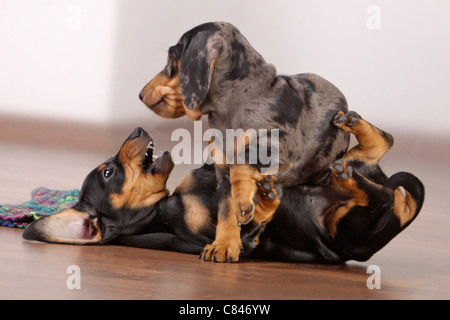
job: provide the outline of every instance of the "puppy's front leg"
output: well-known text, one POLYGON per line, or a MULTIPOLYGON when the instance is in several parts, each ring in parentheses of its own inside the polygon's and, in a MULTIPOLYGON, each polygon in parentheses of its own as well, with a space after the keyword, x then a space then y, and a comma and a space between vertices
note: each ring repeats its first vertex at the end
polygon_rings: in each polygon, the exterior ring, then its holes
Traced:
POLYGON ((256 198, 257 188, 254 176, 258 170, 248 165, 233 165, 230 169, 231 196, 236 206, 235 214, 238 222, 240 225, 249 223, 254 217, 257 199, 256 198))
POLYGON ((260 173, 259 170, 248 165, 233 165, 230 170, 231 193, 233 201, 236 207, 235 213, 239 225, 246 224, 253 220, 258 224, 263 222, 267 222, 271 220, 280 202, 277 194, 274 188, 275 178, 269 175, 265 176, 260 173), (261 194, 265 194, 265 197, 261 198, 261 194), (262 199, 265 201, 260 201, 262 199))
POLYGON ((205 246, 200 256, 200 260, 219 262, 237 262, 242 249, 242 245, 240 233, 241 229, 238 225, 238 223, 235 212, 236 212, 236 208, 231 196, 231 188, 229 172, 229 166, 216 166, 218 182, 217 193, 219 201, 218 220, 216 228, 216 236, 213 243, 205 246))

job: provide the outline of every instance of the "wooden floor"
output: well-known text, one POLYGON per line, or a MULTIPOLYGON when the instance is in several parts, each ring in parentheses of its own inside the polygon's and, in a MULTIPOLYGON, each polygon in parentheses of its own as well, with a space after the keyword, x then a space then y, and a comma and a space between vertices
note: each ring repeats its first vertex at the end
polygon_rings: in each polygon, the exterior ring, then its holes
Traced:
MULTIPOLYGON (((0 299, 278 299, 450 299, 450 169, 450 154, 448 142, 405 136, 396 139, 396 146, 385 158, 383 166, 389 175, 397 171, 409 171, 417 175, 425 183, 427 194, 426 201, 421 213, 413 224, 366 263, 352 262, 338 266, 250 260, 243 260, 235 264, 217 264, 198 261, 197 256, 170 252, 107 245, 97 246, 72 246, 22 241, 22 230, 0 227, 0 299), (369 276, 366 272, 369 265, 378 265, 381 271, 381 289, 368 289, 366 282, 369 276), (67 272, 68 266, 76 265, 81 269, 80 289, 69 289, 66 282, 72 274, 67 272)), ((120 138, 95 148, 71 147, 78 144, 67 141, 53 143, 51 139, 20 141, 13 138, 11 132, 0 131, 0 204, 23 202, 30 199, 30 191, 39 186, 60 189, 79 188, 86 174, 92 169, 117 151, 126 135, 125 130, 120 138)), ((178 166, 168 184, 172 189, 187 168, 178 166)))

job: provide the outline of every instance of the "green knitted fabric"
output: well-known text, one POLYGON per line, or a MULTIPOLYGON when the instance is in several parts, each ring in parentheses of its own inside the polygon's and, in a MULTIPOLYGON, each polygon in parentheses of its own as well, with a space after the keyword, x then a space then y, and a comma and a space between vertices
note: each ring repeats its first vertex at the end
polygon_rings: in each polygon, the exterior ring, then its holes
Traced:
POLYGON ((31 200, 22 204, 14 205, 12 204, 0 205, 0 220, 1 226, 22 228, 26 228, 30 223, 44 216, 51 215, 72 207, 73 205, 77 203, 79 196, 79 190, 74 189, 66 191, 60 190, 52 190, 44 187, 40 187, 32 191, 31 200))

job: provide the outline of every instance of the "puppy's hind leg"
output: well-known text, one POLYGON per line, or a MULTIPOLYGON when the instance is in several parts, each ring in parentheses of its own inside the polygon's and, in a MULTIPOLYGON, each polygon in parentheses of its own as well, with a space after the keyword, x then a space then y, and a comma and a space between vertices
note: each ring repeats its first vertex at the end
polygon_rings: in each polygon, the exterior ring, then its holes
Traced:
POLYGON ((349 162, 343 159, 338 159, 332 165, 332 184, 341 188, 351 191, 354 197, 345 204, 337 209, 336 211, 329 214, 324 218, 324 223, 330 235, 334 238, 339 230, 339 222, 346 216, 357 208, 361 209, 365 212, 364 219, 358 221, 358 225, 354 227, 362 230, 376 218, 377 214, 371 215, 369 212, 377 213, 380 209, 384 205, 393 201, 393 194, 392 190, 374 182, 360 174, 349 162))

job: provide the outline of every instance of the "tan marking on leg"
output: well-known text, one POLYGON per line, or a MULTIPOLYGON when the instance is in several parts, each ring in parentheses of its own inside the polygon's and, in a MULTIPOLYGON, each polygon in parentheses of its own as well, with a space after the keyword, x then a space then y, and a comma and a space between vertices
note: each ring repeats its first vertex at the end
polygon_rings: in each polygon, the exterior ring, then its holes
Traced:
POLYGON ((211 245, 206 245, 201 255, 201 259, 206 261, 225 262, 230 261, 234 262, 238 261, 242 245, 240 234, 241 228, 237 226, 237 221, 235 213, 235 207, 231 198, 226 199, 228 212, 221 214, 219 211, 218 222, 216 228, 216 236, 214 241, 211 245))
POLYGON ((253 175, 256 169, 248 165, 235 165, 231 167, 230 172, 231 194, 234 202, 239 210, 239 215, 242 210, 247 210, 253 203, 253 198, 257 190, 255 182, 253 175))
POLYGON ((339 123, 339 127, 343 130, 354 134, 359 144, 346 153, 343 158, 347 160, 360 160, 370 164, 377 164, 383 156, 393 145, 393 138, 390 134, 383 131, 361 118, 350 126, 347 124, 351 123, 352 115, 349 116, 340 111, 338 115, 348 116, 350 120, 339 123))
MULTIPOLYGON (((340 179, 335 177, 336 171, 334 168, 332 171, 332 180, 331 184, 342 188, 348 190, 352 192, 354 197, 344 205, 340 207, 334 212, 331 213, 324 217, 324 224, 330 235, 334 238, 337 232, 337 226, 340 220, 348 214, 351 209, 355 206, 368 206, 368 197, 364 190, 360 189, 357 184, 356 180, 350 177, 346 179, 340 179)), ((368 182, 372 184, 376 187, 381 187, 376 184, 372 182, 354 170, 352 174, 354 175, 357 174, 368 182)), ((341 165, 347 170, 347 163, 343 162, 341 165)))

